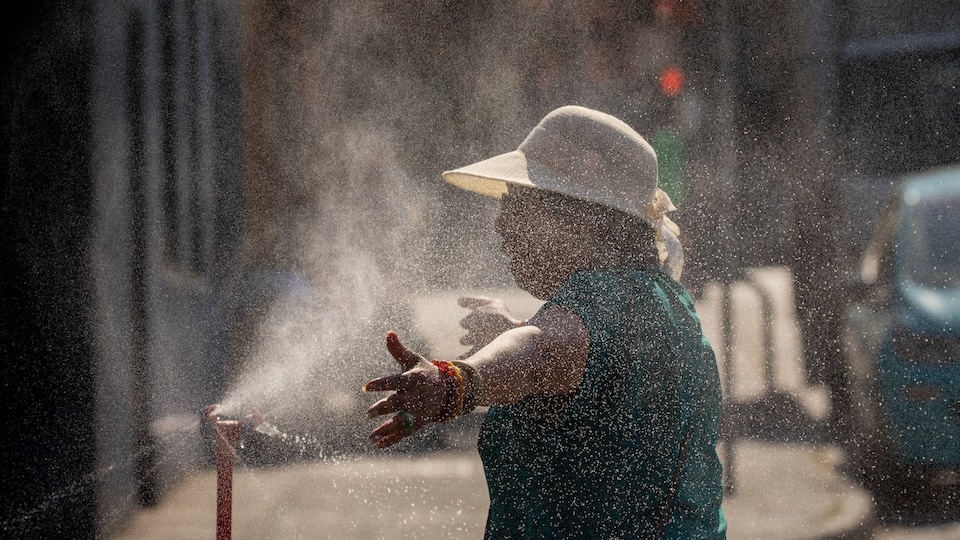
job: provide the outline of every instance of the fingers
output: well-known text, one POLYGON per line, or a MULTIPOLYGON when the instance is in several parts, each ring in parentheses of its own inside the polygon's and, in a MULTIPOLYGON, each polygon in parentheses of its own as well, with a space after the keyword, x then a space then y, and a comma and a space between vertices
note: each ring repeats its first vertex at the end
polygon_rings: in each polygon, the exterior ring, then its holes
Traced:
POLYGON ((400 389, 402 380, 402 374, 396 374, 375 379, 368 382, 361 388, 366 392, 371 392, 395 390, 400 389))
POLYGON ((482 332, 486 333, 485 330, 489 325, 489 316, 473 310, 459 321, 459 326, 469 332, 482 332))
POLYGON ((489 331, 500 328, 507 328, 511 326, 509 322, 502 315, 495 313, 491 313, 479 311, 472 311, 459 321, 459 325, 466 330, 481 331, 489 331))
POLYGON ((483 346, 493 340, 498 334, 492 333, 482 333, 472 331, 460 337, 459 342, 461 345, 468 346, 483 346))
POLYGON ((401 366, 404 371, 413 369, 422 358, 419 355, 408 349, 400 342, 399 338, 395 332, 389 331, 386 337, 386 347, 390 353, 401 366))
POLYGON ((485 345, 502 333, 516 326, 512 321, 499 314, 487 313, 477 311, 473 311, 459 321, 460 326, 468 333, 460 337, 460 343, 463 345, 485 345))
POLYGON ((368 437, 370 441, 380 448, 384 448, 395 444, 410 435, 414 433, 423 426, 425 422, 412 416, 410 413, 401 413, 396 415, 373 430, 368 437))
POLYGON ((458 306, 473 310, 490 304, 494 300, 490 298, 481 296, 462 296, 458 298, 458 306))
POLYGON ((403 409, 399 394, 393 394, 383 399, 382 399, 367 409, 366 416, 369 419, 399 411, 403 409))
POLYGON ((369 436, 370 441, 381 448, 393 445, 425 425, 426 421, 418 419, 410 411, 429 416, 436 413, 427 405, 443 401, 434 395, 444 390, 441 384, 439 389, 430 387, 428 369, 437 369, 419 355, 403 345, 396 333, 391 331, 386 334, 386 346, 388 351, 402 368, 403 372, 371 380, 364 385, 363 390, 369 392, 393 390, 397 392, 377 402, 367 410, 367 418, 372 418, 393 413, 398 413, 371 432, 369 436), (422 363, 421 369, 417 366, 422 363))
POLYGON ((497 315, 480 311, 472 311, 459 320, 460 326, 466 329, 475 328, 480 328, 488 326, 498 317, 497 315))

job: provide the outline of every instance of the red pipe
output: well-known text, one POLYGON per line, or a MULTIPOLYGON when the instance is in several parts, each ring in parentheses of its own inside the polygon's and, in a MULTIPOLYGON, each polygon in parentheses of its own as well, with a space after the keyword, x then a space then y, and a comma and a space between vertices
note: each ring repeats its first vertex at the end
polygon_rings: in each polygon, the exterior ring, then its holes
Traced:
POLYGON ((233 420, 219 420, 214 421, 214 440, 217 475, 217 540, 230 540, 232 524, 232 489, 233 471, 236 461, 236 451, 240 436, 242 427, 240 422, 233 420))

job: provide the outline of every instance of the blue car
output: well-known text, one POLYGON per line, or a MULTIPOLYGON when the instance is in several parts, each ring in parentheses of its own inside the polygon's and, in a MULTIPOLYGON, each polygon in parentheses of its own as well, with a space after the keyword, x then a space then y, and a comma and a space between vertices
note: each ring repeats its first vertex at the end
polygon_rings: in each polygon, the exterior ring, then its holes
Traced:
POLYGON ((848 391, 848 451, 879 504, 897 504, 926 486, 960 484, 960 164, 908 177, 901 183, 879 222, 862 260, 859 282, 843 321, 844 345, 848 391))

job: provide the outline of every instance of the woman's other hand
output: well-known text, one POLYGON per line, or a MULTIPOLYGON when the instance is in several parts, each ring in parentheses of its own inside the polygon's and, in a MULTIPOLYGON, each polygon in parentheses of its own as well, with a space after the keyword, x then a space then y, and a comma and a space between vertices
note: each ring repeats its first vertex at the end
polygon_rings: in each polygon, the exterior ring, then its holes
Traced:
POLYGON ((469 351, 461 355, 461 359, 469 357, 505 331, 522 325, 524 321, 514 318, 509 312, 502 300, 478 296, 461 296, 458 301, 460 306, 472 310, 469 314, 459 321, 460 326, 466 330, 467 334, 461 337, 460 343, 472 347, 469 351))
POLYGON ((411 435, 442 413, 450 386, 445 381, 438 368, 418 354, 405 347, 394 332, 388 332, 386 339, 387 349, 402 369, 401 373, 374 379, 364 385, 364 390, 369 392, 394 391, 391 395, 378 401, 367 410, 367 417, 371 418, 396 413, 388 420, 372 431, 369 436, 369 440, 380 448, 390 446, 411 435))

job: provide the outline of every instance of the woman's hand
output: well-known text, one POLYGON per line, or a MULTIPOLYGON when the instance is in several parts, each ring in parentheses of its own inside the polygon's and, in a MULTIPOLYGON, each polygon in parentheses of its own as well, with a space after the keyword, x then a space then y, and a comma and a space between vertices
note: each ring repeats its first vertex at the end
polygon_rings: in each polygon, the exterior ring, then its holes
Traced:
POLYGON ((459 357, 462 359, 470 356, 504 332, 508 330, 522 325, 524 321, 514 318, 501 300, 478 296, 463 296, 458 299, 459 306, 472 310, 467 316, 460 320, 460 326, 467 330, 467 334, 461 337, 460 343, 472 347, 469 351, 459 357))
POLYGON ((401 367, 402 373, 383 377, 369 381, 364 387, 364 391, 396 391, 394 393, 371 406, 367 411, 367 417, 372 418, 393 413, 397 413, 370 433, 369 440, 380 448, 391 446, 415 432, 441 414, 448 399, 447 393, 450 387, 437 367, 418 354, 406 348, 394 332, 388 332, 386 339, 387 349, 401 367))

